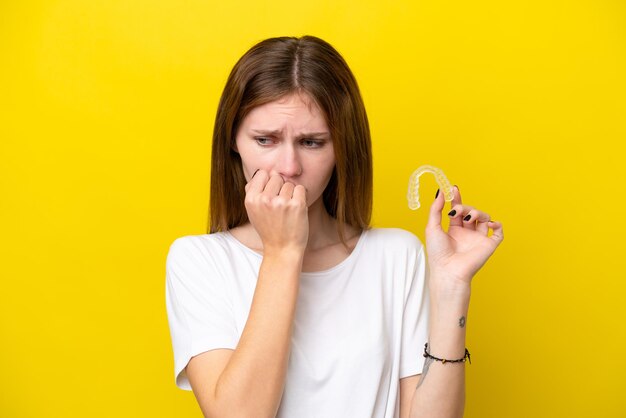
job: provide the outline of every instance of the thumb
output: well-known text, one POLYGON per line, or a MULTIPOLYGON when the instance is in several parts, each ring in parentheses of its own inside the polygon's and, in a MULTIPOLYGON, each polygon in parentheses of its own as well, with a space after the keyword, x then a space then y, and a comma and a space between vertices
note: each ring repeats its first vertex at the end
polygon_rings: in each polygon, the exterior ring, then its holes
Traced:
POLYGON ((429 218, 426 227, 428 229, 443 230, 441 223, 442 219, 442 211, 445 205, 445 198, 443 193, 438 188, 435 199, 430 208, 429 218))

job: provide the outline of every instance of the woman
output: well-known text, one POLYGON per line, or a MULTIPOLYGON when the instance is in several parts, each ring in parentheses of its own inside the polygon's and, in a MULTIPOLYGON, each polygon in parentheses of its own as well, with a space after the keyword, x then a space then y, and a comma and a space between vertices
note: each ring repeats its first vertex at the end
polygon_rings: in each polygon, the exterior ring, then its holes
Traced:
POLYGON ((491 221, 489 215, 463 203, 455 186, 448 233, 440 226, 445 199, 439 191, 432 204, 426 231, 426 249, 414 234, 397 228, 369 228, 372 197, 372 166, 369 126, 357 83, 343 58, 327 43, 316 37, 266 39, 253 47, 234 65, 218 107, 213 140, 210 234, 180 237, 171 245, 167 260, 166 303, 174 350, 176 385, 193 392, 206 417, 459 417, 464 411, 465 326, 472 278, 503 239, 501 223, 491 221))

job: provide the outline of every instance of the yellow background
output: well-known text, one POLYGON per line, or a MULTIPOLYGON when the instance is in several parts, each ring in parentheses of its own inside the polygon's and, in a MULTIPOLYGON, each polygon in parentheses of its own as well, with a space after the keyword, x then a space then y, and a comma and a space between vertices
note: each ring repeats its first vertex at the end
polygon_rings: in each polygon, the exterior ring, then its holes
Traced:
POLYGON ((158 417, 201 416, 192 393, 174 387, 173 360, 164 304, 165 258, 170 244, 179 236, 206 233, 210 158, 210 139, 218 99, 231 66, 254 43, 271 36, 312 34, 328 40, 344 55, 359 81, 371 121, 375 162, 375 225, 407 228, 423 239, 426 213, 437 187, 432 177, 422 176, 422 210, 409 211, 405 197, 409 174, 422 163, 439 166, 460 189, 466 203, 485 211, 505 225, 505 242, 475 278, 466 339, 474 363, 467 366, 467 417, 626 417, 623 394, 626 365, 624 171, 626 128, 626 6, 622 0, 526 1, 401 1, 233 2, 179 1, 1 1, 0 6, 0 168, 1 275, 0 306, 0 417, 158 417))

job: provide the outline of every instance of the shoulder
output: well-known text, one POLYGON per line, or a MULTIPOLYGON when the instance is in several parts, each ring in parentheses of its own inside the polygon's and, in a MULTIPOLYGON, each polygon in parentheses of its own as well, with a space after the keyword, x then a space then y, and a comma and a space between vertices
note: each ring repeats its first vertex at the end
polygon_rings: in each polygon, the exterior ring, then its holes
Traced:
POLYGON ((227 257, 230 252, 228 240, 225 233, 219 232, 218 233, 195 235, 188 235, 177 238, 171 243, 168 251, 166 264, 170 266, 175 264, 188 265, 192 264, 197 266, 210 265, 214 263, 223 257, 227 257))
POLYGON ((224 238, 222 233, 212 233, 214 234, 190 235, 182 236, 177 238, 170 244, 169 251, 169 255, 177 255, 180 253, 194 252, 201 251, 204 249, 223 245, 224 238))
POLYGON ((399 228, 370 228, 367 235, 370 242, 374 242, 388 249, 404 251, 404 250, 419 251, 424 247, 420 239, 416 235, 409 231, 399 228))

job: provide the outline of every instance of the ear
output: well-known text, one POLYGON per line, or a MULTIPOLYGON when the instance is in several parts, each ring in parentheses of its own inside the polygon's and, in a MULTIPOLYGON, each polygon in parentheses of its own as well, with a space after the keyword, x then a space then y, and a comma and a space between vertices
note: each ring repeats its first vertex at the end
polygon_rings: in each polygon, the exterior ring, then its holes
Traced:
POLYGON ((231 148, 235 153, 239 154, 239 151, 238 150, 236 141, 233 141, 232 146, 231 144, 231 148))

